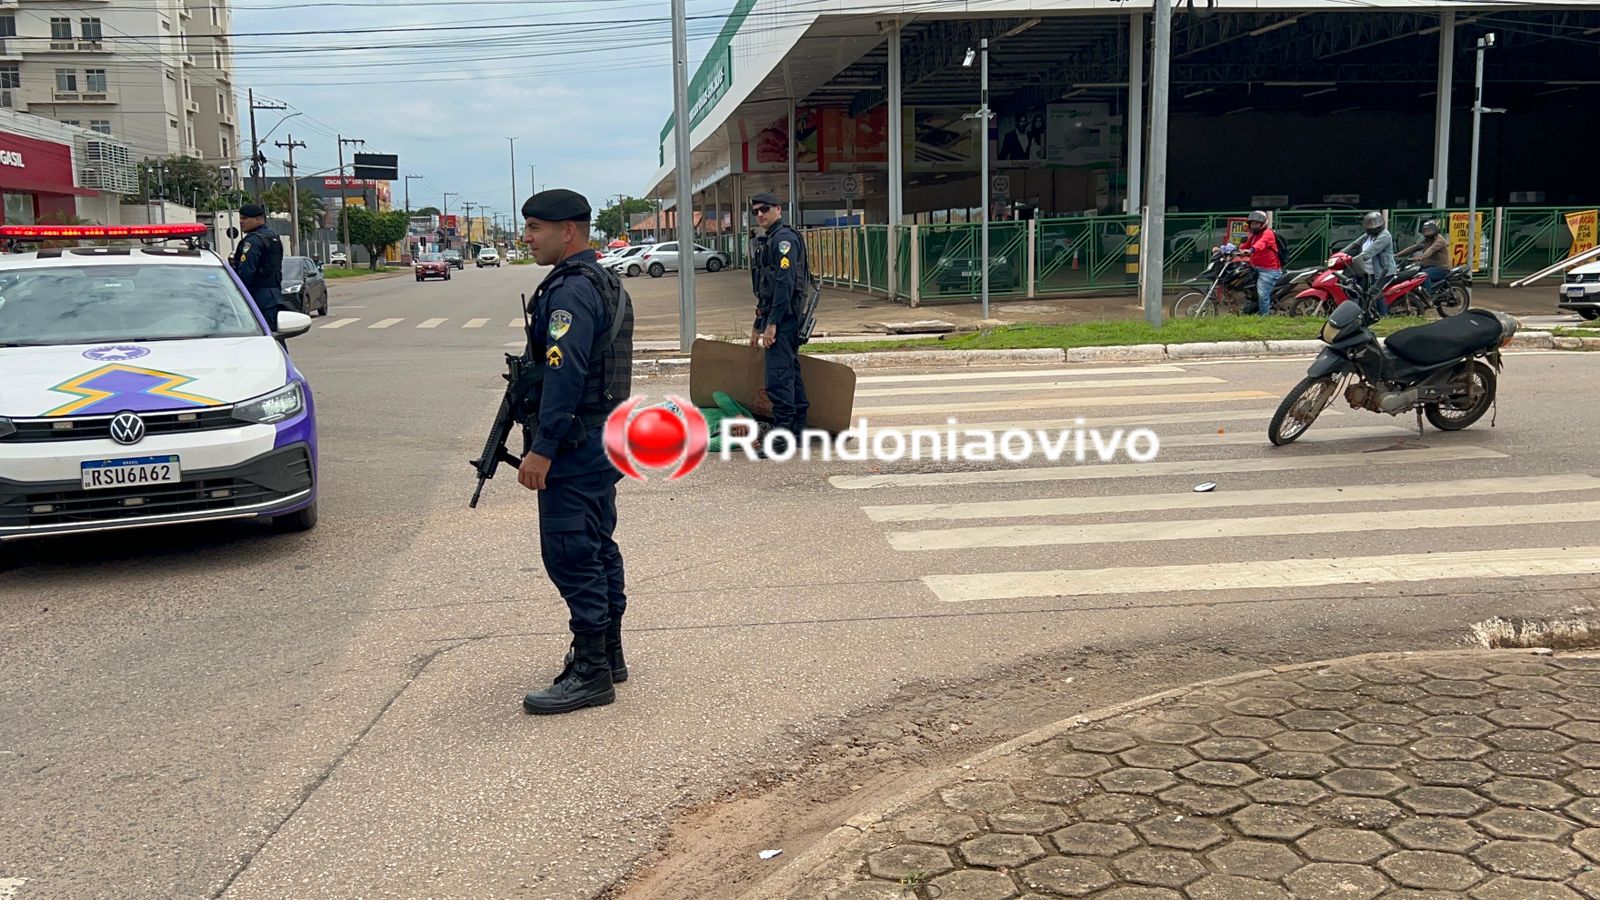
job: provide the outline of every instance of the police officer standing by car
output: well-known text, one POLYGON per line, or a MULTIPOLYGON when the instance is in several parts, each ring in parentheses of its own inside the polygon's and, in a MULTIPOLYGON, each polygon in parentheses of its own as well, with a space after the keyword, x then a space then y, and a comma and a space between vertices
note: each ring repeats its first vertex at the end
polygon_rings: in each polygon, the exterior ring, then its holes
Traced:
POLYGON ((239 209, 241 229, 246 233, 230 259, 230 264, 251 295, 273 332, 278 328, 278 313, 282 306, 281 282, 283 253, 280 239, 266 222, 266 208, 256 203, 247 203, 239 209))
POLYGON ((805 246, 799 234, 782 219, 782 208, 775 194, 764 192, 752 196, 751 209, 766 235, 765 245, 753 266, 757 283, 757 314, 750 341, 751 347, 765 347, 765 388, 772 406, 773 430, 788 433, 788 439, 797 439, 804 428, 809 407, 799 365, 801 296, 809 271, 805 246))
POLYGON ((537 264, 553 267, 531 299, 530 349, 534 366, 543 366, 536 418, 526 423, 531 441, 519 469, 519 483, 537 492, 541 553, 546 572, 567 604, 572 643, 565 667, 550 686, 525 695, 523 708, 534 714, 561 713, 614 702, 614 684, 628 678, 621 643, 621 621, 626 608, 623 559, 613 535, 617 522, 616 485, 622 476, 604 452, 603 426, 609 413, 629 398, 631 387, 633 310, 617 276, 598 267, 596 254, 589 246, 591 207, 582 195, 559 188, 536 193, 524 203, 525 239, 537 264))

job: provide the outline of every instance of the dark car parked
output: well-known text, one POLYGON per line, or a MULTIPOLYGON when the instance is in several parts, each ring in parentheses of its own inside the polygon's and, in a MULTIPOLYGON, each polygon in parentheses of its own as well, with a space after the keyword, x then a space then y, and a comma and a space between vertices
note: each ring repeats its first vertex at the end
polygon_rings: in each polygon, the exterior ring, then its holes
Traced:
POLYGON ((308 257, 284 257, 282 261, 281 291, 285 306, 294 311, 310 315, 326 316, 328 312, 328 291, 326 279, 317 263, 308 257))

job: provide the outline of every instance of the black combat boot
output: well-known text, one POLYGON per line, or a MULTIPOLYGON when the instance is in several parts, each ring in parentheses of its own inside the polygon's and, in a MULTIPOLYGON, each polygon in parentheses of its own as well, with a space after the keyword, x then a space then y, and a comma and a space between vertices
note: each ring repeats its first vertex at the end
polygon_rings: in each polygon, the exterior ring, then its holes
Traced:
MULTIPOLYGON (((613 617, 606 633, 606 647, 613 684, 619 684, 628 681, 628 670, 623 652, 621 640, 621 623, 619 617, 613 617)), ((558 682, 568 677, 572 669, 575 658, 575 649, 570 649, 564 660, 564 668, 554 681, 558 682)))
POLYGON ((591 706, 607 705, 614 701, 615 694, 606 652, 606 633, 575 635, 573 664, 563 677, 547 688, 526 694, 523 704, 527 711, 534 714, 553 714, 573 711, 591 706))

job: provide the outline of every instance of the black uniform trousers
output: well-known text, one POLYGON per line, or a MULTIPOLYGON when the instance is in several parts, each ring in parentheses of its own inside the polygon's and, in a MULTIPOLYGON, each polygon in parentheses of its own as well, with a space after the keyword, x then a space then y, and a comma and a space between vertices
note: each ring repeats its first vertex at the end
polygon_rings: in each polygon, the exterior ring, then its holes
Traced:
POLYGON ((571 632, 578 634, 603 632, 626 611, 623 559, 613 534, 617 524, 616 485, 623 475, 609 465, 601 470, 547 478, 547 488, 537 492, 541 550, 545 570, 569 607, 571 632))
POLYGON ((772 414, 775 428, 792 430, 796 435, 805 428, 809 405, 801 373, 799 353, 800 347, 799 322, 791 316, 784 319, 777 324, 774 343, 765 350, 765 388, 772 407, 772 414))

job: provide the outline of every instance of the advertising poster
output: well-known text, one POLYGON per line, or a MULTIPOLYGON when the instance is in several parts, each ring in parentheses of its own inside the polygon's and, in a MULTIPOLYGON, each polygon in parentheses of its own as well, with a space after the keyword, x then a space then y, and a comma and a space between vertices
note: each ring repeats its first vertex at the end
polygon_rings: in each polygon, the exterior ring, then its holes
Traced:
POLYGON ((1567 225, 1573 236, 1569 259, 1594 249, 1597 245, 1597 219, 1600 219, 1600 210, 1593 209, 1572 213, 1567 213, 1565 217, 1567 225))
POLYGON ((907 168, 922 171, 955 170, 973 170, 979 163, 976 147, 976 121, 962 118, 972 110, 965 107, 908 107, 903 108, 903 150, 907 168))
POLYGON ((1117 159, 1118 150, 1112 136, 1112 118, 1107 104, 1077 104, 1058 103, 1049 105, 1047 120, 1048 129, 1045 159, 1050 165, 1067 166, 1082 166, 1113 162, 1117 159))
POLYGON ((1238 248, 1249 235, 1248 219, 1240 217, 1231 217, 1226 220, 1228 241, 1238 248))
MULTIPOLYGON (((1452 212, 1449 219, 1451 250, 1451 266, 1467 265, 1467 256, 1469 249, 1468 214, 1464 212, 1452 212)), ((1485 267, 1487 237, 1484 231, 1484 214, 1480 212, 1476 215, 1477 245, 1477 257, 1473 265, 1474 272, 1485 267)))
POLYGON ((995 117, 991 160, 1015 167, 1043 166, 1047 159, 1047 110, 1041 105, 999 114, 995 117))
MULTIPOLYGON (((789 155, 788 136, 788 115, 786 111, 773 118, 769 124, 754 135, 746 134, 744 138, 744 172, 787 172, 789 155)), ((797 171, 814 172, 819 171, 819 127, 820 111, 803 107, 795 110, 796 143, 794 149, 797 171)))
POLYGON ((888 109, 885 103, 853 119, 846 110, 831 108, 822 111, 821 134, 821 164, 823 172, 839 167, 886 165, 888 160, 888 109))

